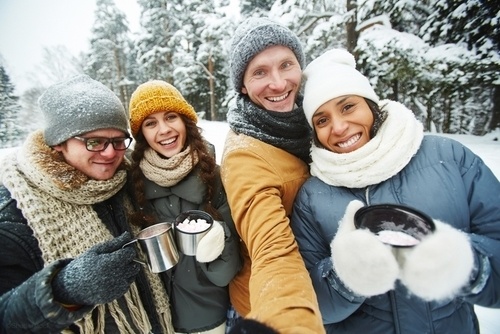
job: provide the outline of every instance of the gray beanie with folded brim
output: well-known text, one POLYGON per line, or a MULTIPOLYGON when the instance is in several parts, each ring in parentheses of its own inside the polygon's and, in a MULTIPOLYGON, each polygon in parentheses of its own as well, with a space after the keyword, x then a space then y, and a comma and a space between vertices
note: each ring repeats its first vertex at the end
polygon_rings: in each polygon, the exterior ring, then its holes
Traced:
POLYGON ((305 57, 301 43, 298 37, 288 28, 268 18, 257 18, 253 17, 247 19, 240 24, 236 30, 232 40, 230 52, 230 74, 234 89, 240 94, 243 83, 243 77, 248 63, 259 53, 269 47, 280 45, 285 46, 293 51, 302 69, 305 67, 305 57))
POLYGON ((38 100, 39 105, 45 119, 44 137, 47 145, 52 146, 60 144, 73 137, 89 132, 101 129, 116 129, 121 131, 128 135, 128 118, 125 110, 121 102, 114 92, 104 85, 86 75, 78 75, 68 80, 49 87, 38 100))

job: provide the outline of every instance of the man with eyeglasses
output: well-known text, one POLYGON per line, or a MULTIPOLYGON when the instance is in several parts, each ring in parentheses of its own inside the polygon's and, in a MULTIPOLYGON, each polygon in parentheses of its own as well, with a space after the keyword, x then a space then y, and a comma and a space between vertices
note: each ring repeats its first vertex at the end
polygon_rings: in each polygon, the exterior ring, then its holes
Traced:
POLYGON ((49 87, 38 101, 45 120, 45 127, 30 134, 21 148, 6 159, 1 168, 2 182, 0 189, 0 333, 55 333, 66 329, 81 333, 99 332, 104 333, 172 333, 167 297, 158 277, 145 270, 134 260, 138 255, 134 247, 121 248, 137 229, 128 222, 130 200, 125 188, 127 177, 125 153, 132 140, 128 131, 128 117, 118 97, 104 85, 83 74, 49 87))

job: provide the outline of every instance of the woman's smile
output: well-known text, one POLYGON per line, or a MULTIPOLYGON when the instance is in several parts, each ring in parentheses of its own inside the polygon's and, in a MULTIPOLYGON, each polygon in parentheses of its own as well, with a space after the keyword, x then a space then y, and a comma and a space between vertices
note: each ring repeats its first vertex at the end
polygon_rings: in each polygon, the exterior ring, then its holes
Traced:
POLYGON ((362 134, 358 133, 357 134, 351 137, 347 140, 346 141, 338 142, 337 145, 338 146, 341 148, 347 148, 354 145, 358 142, 361 137, 361 135, 362 134))

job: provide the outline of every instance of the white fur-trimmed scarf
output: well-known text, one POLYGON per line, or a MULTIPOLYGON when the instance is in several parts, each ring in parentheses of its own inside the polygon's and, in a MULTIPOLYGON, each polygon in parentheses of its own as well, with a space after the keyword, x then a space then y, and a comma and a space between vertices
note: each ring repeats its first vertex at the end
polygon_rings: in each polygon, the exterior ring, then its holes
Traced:
MULTIPOLYGON (((86 251, 90 247, 113 237, 92 208, 92 204, 100 202, 110 198, 122 188, 126 181, 126 170, 119 170, 111 180, 101 181, 91 180, 86 175, 67 164, 59 153, 46 145, 41 131, 37 131, 29 136, 19 151, 6 158, 4 163, 3 184, 8 188, 31 228, 39 244, 45 264, 64 258, 74 258, 86 251), (77 226, 79 233, 74 233, 77 226)), ((76 323, 82 333, 105 332, 104 314, 108 311, 113 317, 120 333, 132 333, 134 326, 142 333, 150 333, 151 325, 139 295, 137 286, 134 282, 124 297, 133 325, 129 324, 124 312, 117 301, 97 306, 98 320, 94 323, 91 312, 76 323)), ((146 271, 150 283, 161 323, 166 333, 174 333, 171 322, 168 297, 158 276, 146 271)))
POLYGON ((379 104, 387 113, 387 117, 374 138, 362 147, 352 152, 340 154, 312 145, 311 150, 311 174, 329 185, 353 188, 361 188, 384 181, 395 175, 405 167, 418 150, 423 138, 423 125, 415 117, 413 113, 403 105, 394 101, 384 100, 379 104))

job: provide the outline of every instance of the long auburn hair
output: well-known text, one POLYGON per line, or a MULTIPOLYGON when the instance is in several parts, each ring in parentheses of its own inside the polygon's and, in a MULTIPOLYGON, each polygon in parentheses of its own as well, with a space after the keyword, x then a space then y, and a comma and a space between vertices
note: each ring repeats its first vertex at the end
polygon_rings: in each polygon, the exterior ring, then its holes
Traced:
MULTIPOLYGON (((193 159, 196 152, 198 156, 198 161, 197 166, 199 169, 199 176, 206 187, 206 192, 204 196, 204 210, 208 213, 215 219, 220 220, 222 215, 212 206, 212 196, 214 195, 216 184, 216 163, 215 158, 208 149, 208 142, 202 137, 202 129, 198 127, 194 121, 182 114, 178 114, 184 123, 186 128, 186 139, 185 148, 189 147, 192 149, 190 153, 193 159)), ((131 154, 132 163, 130 168, 131 174, 132 190, 139 209, 132 216, 132 223, 143 228, 156 223, 155 216, 151 213, 145 212, 144 209, 147 205, 147 201, 144 190, 144 175, 139 165, 140 161, 144 158, 144 152, 149 146, 143 134, 140 128, 135 139, 136 140, 133 152, 131 154)))

